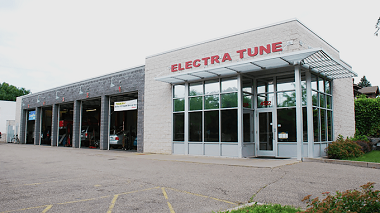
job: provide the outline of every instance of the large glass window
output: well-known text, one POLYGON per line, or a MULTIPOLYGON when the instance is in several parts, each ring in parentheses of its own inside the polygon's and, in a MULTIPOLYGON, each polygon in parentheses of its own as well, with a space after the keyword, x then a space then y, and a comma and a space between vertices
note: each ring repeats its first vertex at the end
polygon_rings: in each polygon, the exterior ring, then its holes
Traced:
POLYGON ((274 92, 274 89, 273 78, 268 78, 270 79, 259 79, 257 82, 257 93, 263 93, 274 92))
POLYGON ((219 94, 220 89, 219 91, 220 86, 219 85, 219 81, 206 81, 205 84, 205 93, 206 95, 213 94, 219 94))
POLYGON ((274 87, 273 78, 270 78, 266 79, 261 79, 257 80, 257 108, 272 108, 274 104, 274 87))
MULTIPOLYGON (((237 118, 238 96, 238 82, 237 78, 228 78, 201 82, 189 83, 186 92, 185 85, 177 85, 173 86, 173 141, 185 141, 184 135, 185 101, 188 106, 188 115, 187 119, 188 125, 188 136, 187 141, 192 142, 201 142, 205 143, 214 142, 238 142, 237 132, 238 126, 237 118), (187 92, 187 101, 184 98, 187 92)), ((246 92, 244 96, 245 103, 248 108, 252 107, 252 92, 252 79, 246 82, 246 92)))
POLYGON ((230 108, 237 107, 238 105, 238 101, 237 90, 238 92, 237 85, 237 79, 222 79, 221 84, 221 93, 222 91, 221 98, 221 107, 224 108, 230 108))
POLYGON ((173 111, 177 112, 178 111, 184 111, 185 109, 184 105, 185 101, 184 99, 185 95, 185 86, 183 85, 175 85, 173 88, 173 99, 174 97, 173 104, 173 111))
POLYGON ((238 100, 237 93, 228 93, 226 94, 221 94, 221 98, 222 108, 228 108, 237 107, 238 105, 238 100))
POLYGON ((192 142, 202 142, 202 112, 193 112, 189 113, 189 141, 192 142))
POLYGON ((313 108, 313 124, 314 138, 314 142, 316 142, 320 141, 319 136, 320 131, 319 126, 319 112, 318 108, 313 108))
POLYGON ((184 113, 174 113, 173 116, 173 140, 176 141, 184 141, 184 113))
POLYGON ((257 107, 260 108, 272 108, 274 103, 274 93, 271 93, 267 94, 258 94, 257 97, 257 107))
POLYGON ((218 109, 219 107, 219 95, 206 95, 205 98, 205 109, 218 109))
POLYGON ((277 112, 278 133, 279 134, 278 141, 281 142, 295 142, 297 141, 296 132, 296 108, 284 108, 282 109, 278 109, 277 112))
POLYGON ((332 104, 331 85, 331 81, 322 77, 312 74, 311 78, 312 90, 313 113, 314 133, 314 142, 319 142, 332 141, 333 137, 332 136, 332 104))
POLYGON ((221 136, 222 142, 238 142, 237 131, 238 128, 237 123, 238 125, 237 118, 237 110, 235 109, 231 110, 222 110, 221 113, 221 136))
POLYGON ((253 123, 251 115, 251 113, 244 113, 243 116, 243 141, 246 142, 250 142, 254 140, 251 140, 252 133, 251 135, 251 133, 253 129, 253 126, 251 125, 251 121, 253 125, 253 123))
POLYGON ((219 111, 217 110, 213 110, 215 111, 205 111, 204 114, 204 137, 205 137, 204 141, 207 142, 218 142, 219 140, 219 111))

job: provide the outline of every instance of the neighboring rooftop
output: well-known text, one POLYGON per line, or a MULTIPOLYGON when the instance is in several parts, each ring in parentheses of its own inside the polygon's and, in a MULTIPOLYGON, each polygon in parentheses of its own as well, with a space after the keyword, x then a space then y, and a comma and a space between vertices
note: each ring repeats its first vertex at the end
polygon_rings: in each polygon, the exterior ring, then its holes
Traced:
POLYGON ((379 90, 378 86, 373 86, 369 87, 365 87, 361 89, 359 89, 359 93, 360 92, 363 94, 368 94, 375 93, 379 94, 379 90))

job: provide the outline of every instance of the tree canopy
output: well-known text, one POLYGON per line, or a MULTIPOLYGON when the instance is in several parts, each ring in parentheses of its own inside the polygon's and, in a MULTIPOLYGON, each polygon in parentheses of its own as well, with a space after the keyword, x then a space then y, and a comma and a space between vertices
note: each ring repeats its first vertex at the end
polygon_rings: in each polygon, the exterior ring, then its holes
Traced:
POLYGON ((367 87, 371 87, 371 83, 366 79, 366 76, 364 76, 360 79, 360 83, 359 81, 358 86, 363 87, 361 88, 367 87))
POLYGON ((22 96, 30 93, 30 90, 26 90, 25 88, 18 88, 5 82, 1 83, 3 84, 0 83, 0 100, 12 101, 16 101, 16 97, 22 96))

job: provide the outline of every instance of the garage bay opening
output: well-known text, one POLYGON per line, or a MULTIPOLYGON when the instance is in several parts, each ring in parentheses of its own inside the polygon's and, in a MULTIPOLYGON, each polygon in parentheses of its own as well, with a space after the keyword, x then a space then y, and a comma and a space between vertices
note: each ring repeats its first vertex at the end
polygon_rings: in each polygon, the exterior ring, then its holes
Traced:
POLYGON ((109 140, 109 149, 115 149, 130 150, 137 151, 137 111, 138 108, 137 103, 138 93, 131 93, 129 94, 125 94, 123 95, 110 97, 110 126, 109 131, 110 135, 109 140))

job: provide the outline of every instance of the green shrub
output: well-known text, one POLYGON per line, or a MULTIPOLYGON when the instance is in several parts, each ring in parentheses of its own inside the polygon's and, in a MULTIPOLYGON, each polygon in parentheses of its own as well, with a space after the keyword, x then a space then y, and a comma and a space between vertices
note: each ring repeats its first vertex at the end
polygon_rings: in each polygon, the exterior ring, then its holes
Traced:
POLYGON ((279 204, 270 204, 260 205, 254 204, 254 205, 239 209, 225 212, 226 213, 295 213, 300 211, 300 209, 298 207, 297 209, 291 206, 286 206, 288 205, 282 206, 279 204))
POLYGON ((354 157, 359 157, 363 155, 364 153, 362 150, 361 146, 349 139, 350 138, 345 139, 340 135, 339 135, 336 141, 329 144, 326 150, 328 157, 328 158, 337 159, 346 159, 354 157))
POLYGON ((366 135, 370 137, 380 137, 380 98, 367 98, 363 95, 364 96, 359 96, 355 101, 355 114, 356 132, 360 135, 366 135))
POLYGON ((302 201, 306 201, 308 209, 304 212, 310 213, 311 212, 349 212, 366 213, 379 212, 380 206, 380 190, 373 191, 373 187, 374 183, 369 182, 366 184, 361 186, 362 189, 360 191, 356 190, 349 190, 342 192, 337 191, 335 196, 331 196, 329 192, 322 193, 326 196, 322 201, 318 198, 310 199, 311 195, 306 196, 302 201))

